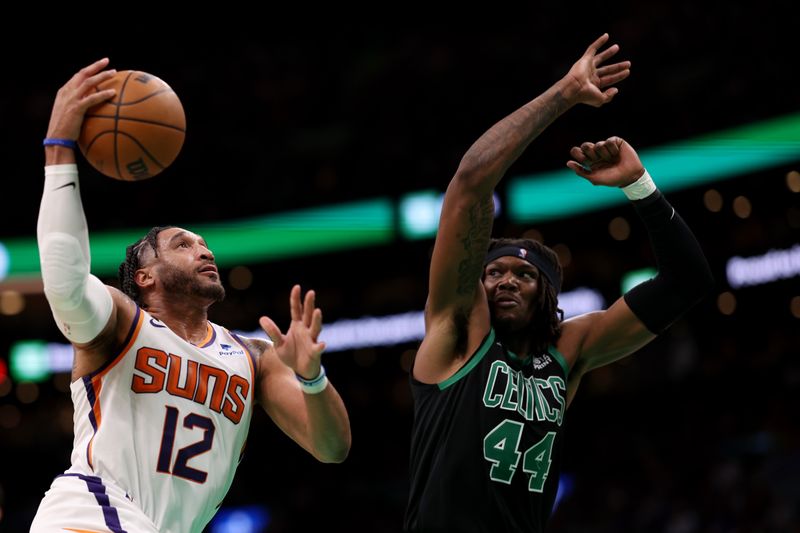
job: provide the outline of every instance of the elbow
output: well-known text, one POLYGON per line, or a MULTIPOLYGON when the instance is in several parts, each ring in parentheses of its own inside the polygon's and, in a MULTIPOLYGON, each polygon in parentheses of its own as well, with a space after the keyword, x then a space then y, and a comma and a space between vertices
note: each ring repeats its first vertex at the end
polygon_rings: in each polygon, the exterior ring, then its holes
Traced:
POLYGON ((463 157, 453 178, 452 183, 461 185, 467 190, 481 192, 492 192, 494 185, 502 176, 502 172, 497 165, 489 164, 478 156, 468 154, 463 157))
POLYGON ((453 177, 448 187, 448 191, 455 190, 463 193, 472 191, 476 191, 480 181, 476 172, 459 167, 459 168, 453 177))
POLYGON ((686 268, 681 271, 673 273, 665 278, 665 287, 671 287, 670 290, 683 301, 685 302, 687 309, 700 302, 711 294, 715 287, 715 279, 708 263, 702 255, 690 268, 686 268))
POLYGON ((89 266, 81 251, 80 245, 74 237, 64 234, 53 234, 40 240, 39 248, 41 260, 41 270, 45 296, 53 307, 57 309, 71 310, 78 306, 83 299, 85 287, 89 276, 89 266))
POLYGON ((673 294, 677 301, 675 305, 679 310, 679 315, 681 315, 704 300, 712 294, 715 286, 715 280, 707 263, 701 271, 700 269, 688 274, 680 280, 672 280, 668 285, 673 288, 673 294))
POLYGON ((334 443, 330 443, 324 450, 317 450, 315 457, 321 462, 327 464, 338 464, 343 463, 346 459, 348 457, 351 445, 351 439, 349 431, 345 438, 341 439, 334 443))
POLYGON ((457 179, 468 182, 471 180, 475 180, 478 175, 481 174, 481 165, 478 157, 467 152, 462 158, 457 169, 454 179, 457 179))
POLYGON ((657 335, 662 333, 673 323, 710 294, 715 286, 714 279, 706 263, 704 269, 695 268, 666 276, 662 271, 654 278, 638 285, 627 292, 624 296, 625 301, 631 310, 649 331, 657 335))
POLYGON ((344 448, 341 452, 329 454, 318 458, 319 461, 325 464, 340 464, 344 462, 349 454, 349 448, 344 448))

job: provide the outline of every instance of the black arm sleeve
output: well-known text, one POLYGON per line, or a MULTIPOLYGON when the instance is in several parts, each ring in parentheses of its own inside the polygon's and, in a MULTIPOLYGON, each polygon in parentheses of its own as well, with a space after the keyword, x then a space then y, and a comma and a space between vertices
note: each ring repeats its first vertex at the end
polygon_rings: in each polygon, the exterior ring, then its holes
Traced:
POLYGON ((709 266, 693 233, 657 189, 653 194, 644 199, 633 202, 635 208, 647 228, 658 269, 658 276, 634 287, 624 295, 624 299, 633 312, 652 333, 660 334, 682 315, 710 292, 715 284, 709 266))

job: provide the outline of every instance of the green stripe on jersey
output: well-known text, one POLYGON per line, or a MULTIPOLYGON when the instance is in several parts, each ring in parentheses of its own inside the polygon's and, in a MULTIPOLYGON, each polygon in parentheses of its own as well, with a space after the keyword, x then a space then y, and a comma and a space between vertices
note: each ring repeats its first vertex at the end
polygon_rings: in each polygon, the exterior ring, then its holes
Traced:
POLYGON ((488 334, 484 341, 469 361, 463 366, 452 376, 438 384, 439 390, 444 390, 459 380, 472 370, 484 357, 494 342, 495 338, 495 333, 493 327, 488 334))
POLYGON ((565 358, 555 347, 551 345, 548 349, 548 351, 558 362, 561 366, 564 372, 565 379, 568 378, 569 372, 569 366, 565 358))

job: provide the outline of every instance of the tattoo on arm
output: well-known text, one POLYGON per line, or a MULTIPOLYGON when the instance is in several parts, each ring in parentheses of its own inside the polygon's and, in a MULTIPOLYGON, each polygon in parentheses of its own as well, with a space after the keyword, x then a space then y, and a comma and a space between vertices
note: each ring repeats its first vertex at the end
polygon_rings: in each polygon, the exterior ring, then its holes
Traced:
MULTIPOLYGON (((521 154, 531 142, 535 138, 570 106, 559 90, 552 93, 546 93, 516 111, 496 124, 482 135, 469 149, 462 160, 462 166, 468 175, 480 176, 479 185, 487 190, 493 190, 507 169, 521 154)), ((463 246, 464 256, 458 266, 457 293, 461 297, 473 293, 476 282, 480 279, 484 258, 486 254, 493 220, 493 203, 490 191, 486 196, 470 208, 468 215, 469 219, 466 234, 461 240, 463 246)))
POLYGON ((265 340, 261 339, 242 337, 240 338, 245 346, 251 353, 255 358, 259 358, 267 348, 267 344, 265 340))
POLYGON ((469 226, 466 234, 461 240, 465 254, 458 266, 458 277, 457 294, 464 295, 472 293, 475 289, 475 284, 480 278, 483 263, 490 236, 493 219, 493 202, 491 196, 487 196, 471 207, 469 211, 469 226))
POLYGON ((515 161, 524 151, 533 139, 537 137, 567 109, 568 105, 561 92, 557 91, 551 99, 544 99, 538 100, 524 108, 527 116, 512 115, 506 131, 497 132, 501 138, 513 138, 514 132, 522 133, 519 140, 513 144, 513 151, 511 157, 507 159, 506 167, 515 161))

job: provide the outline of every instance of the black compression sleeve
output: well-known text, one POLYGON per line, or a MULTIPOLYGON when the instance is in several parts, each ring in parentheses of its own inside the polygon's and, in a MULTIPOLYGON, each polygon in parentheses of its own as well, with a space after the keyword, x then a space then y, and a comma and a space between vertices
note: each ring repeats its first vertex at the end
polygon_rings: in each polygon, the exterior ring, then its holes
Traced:
POLYGON ((657 276, 634 287, 624 295, 625 302, 652 333, 660 334, 713 288, 714 281, 709 266, 695 237, 686 224, 657 189, 653 194, 641 200, 633 201, 633 205, 644 223, 648 231, 658 270, 657 276))

